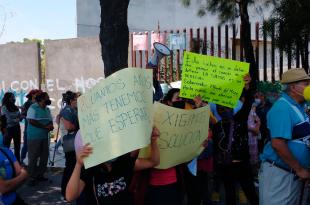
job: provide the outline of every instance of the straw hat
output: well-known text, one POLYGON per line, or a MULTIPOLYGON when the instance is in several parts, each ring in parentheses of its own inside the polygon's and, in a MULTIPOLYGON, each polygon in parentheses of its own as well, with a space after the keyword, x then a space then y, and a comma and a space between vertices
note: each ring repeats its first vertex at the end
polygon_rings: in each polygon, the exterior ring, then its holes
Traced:
POLYGON ((281 82, 282 84, 286 84, 300 81, 309 80, 310 80, 310 78, 303 68, 293 68, 283 73, 282 76, 281 82))

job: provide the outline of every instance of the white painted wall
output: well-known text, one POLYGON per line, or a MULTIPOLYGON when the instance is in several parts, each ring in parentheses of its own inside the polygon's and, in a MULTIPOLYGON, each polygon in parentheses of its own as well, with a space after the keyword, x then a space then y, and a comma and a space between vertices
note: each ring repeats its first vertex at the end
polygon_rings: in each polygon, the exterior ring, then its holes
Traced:
MULTIPOLYGON (((128 23, 130 31, 148 31, 157 30, 158 24, 159 22, 160 30, 180 29, 193 27, 192 28, 211 26, 217 26, 218 23, 217 16, 209 14, 201 18, 196 15, 199 7, 198 1, 194 0, 192 4, 189 8, 185 8, 181 3, 181 0, 131 0, 130 3, 128 13, 128 23)), ((99 34, 100 16, 100 7, 99 0, 77 0, 77 33, 78 37, 95 36, 99 34)), ((260 15, 253 9, 252 8, 249 13, 253 22, 260 21, 267 15, 260 15)), ((264 10, 267 14, 268 11, 264 10)))

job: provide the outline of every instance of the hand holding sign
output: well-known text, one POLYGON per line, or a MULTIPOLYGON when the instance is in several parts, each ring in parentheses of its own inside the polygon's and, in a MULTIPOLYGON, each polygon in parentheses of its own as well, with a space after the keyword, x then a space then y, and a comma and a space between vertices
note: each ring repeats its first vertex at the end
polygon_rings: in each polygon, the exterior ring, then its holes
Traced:
POLYGON ((144 69, 128 68, 119 71, 101 81, 85 94, 78 98, 78 112, 82 138, 84 143, 90 143, 93 148, 93 154, 85 159, 85 167, 88 168, 104 162, 124 154, 148 145, 150 141, 150 137, 152 130, 152 81, 152 71, 144 69))
POLYGON ((245 89, 249 89, 251 81, 251 78, 249 74, 247 74, 244 76, 245 88, 245 89))
POLYGON ((180 95, 182 97, 192 99, 199 94, 203 100, 211 102, 232 108, 235 107, 243 89, 244 85, 243 77, 248 73, 249 68, 249 64, 242 62, 214 57, 203 55, 187 52, 185 52, 184 55, 182 71, 182 83, 180 95))
POLYGON ((92 148, 88 142, 86 145, 82 146, 82 147, 78 152, 77 150, 76 156, 76 160, 77 158, 76 162, 79 166, 83 166, 84 164, 84 159, 88 157, 92 154, 92 148))
MULTIPOLYGON (((160 136, 157 141, 159 149, 160 155, 160 164, 155 168, 161 169, 165 169, 191 160, 195 157, 199 155, 202 150, 202 145, 204 141, 208 135, 209 119, 210 115, 209 106, 193 110, 189 110, 179 109, 162 104, 158 103, 154 103, 154 125, 158 128, 160 132, 160 136)), ((146 158, 149 156, 150 148, 140 150, 140 157, 146 158)))

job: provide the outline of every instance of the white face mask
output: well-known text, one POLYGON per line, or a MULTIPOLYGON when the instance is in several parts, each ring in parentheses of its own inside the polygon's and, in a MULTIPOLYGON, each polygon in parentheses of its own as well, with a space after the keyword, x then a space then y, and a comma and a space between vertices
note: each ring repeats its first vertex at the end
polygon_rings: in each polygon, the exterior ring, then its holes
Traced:
POLYGON ((255 104, 257 105, 261 104, 261 99, 257 98, 255 98, 255 104))
POLYGON ((306 85, 301 85, 298 84, 294 86, 297 87, 302 88, 302 91, 300 92, 296 90, 294 90, 295 93, 300 96, 304 99, 304 89, 308 86, 306 85))

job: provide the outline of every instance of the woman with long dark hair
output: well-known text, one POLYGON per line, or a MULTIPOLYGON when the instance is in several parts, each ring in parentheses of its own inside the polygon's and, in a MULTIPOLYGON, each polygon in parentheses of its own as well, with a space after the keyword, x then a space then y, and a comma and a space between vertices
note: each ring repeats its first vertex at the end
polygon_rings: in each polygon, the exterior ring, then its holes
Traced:
POLYGON ((63 136, 63 143, 62 143, 66 161, 65 162, 65 167, 61 184, 61 192, 64 197, 65 197, 65 192, 67 184, 70 178, 76 163, 76 154, 74 146, 75 135, 79 129, 79 126, 77 110, 77 93, 75 93, 71 91, 67 91, 67 92, 63 94, 63 102, 64 102, 66 106, 61 110, 60 115, 60 120, 64 125, 65 130, 66 128, 67 134, 63 136))
POLYGON ((21 136, 21 132, 20 125, 19 123, 21 118, 21 114, 19 109, 15 104, 16 100, 14 94, 11 92, 6 92, 2 100, 1 115, 6 118, 6 127, 7 131, 3 142, 4 146, 9 148, 12 140, 13 138, 14 146, 14 156, 15 154, 17 160, 20 161, 20 154, 21 136))

